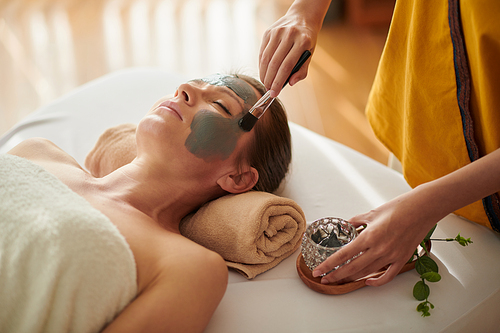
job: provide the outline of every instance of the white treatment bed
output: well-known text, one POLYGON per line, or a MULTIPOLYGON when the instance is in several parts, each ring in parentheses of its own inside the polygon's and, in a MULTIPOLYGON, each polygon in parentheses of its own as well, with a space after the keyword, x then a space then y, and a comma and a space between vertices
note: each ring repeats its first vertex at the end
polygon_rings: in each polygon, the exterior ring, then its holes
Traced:
MULTIPOLYGON (((438 262, 442 281, 430 284, 431 293, 429 299, 435 306, 430 317, 424 318, 415 309, 419 302, 412 297, 412 290, 419 277, 414 270, 397 276, 392 282, 381 287, 366 287, 344 295, 324 295, 309 289, 300 279, 296 270, 296 260, 300 250, 273 269, 249 280, 230 270, 228 290, 205 331, 217 333, 252 332, 498 332, 500 328, 500 263, 500 236, 489 230, 451 214, 439 223, 433 236, 454 238, 459 231, 463 237, 471 237, 474 243, 467 247, 462 247, 455 243, 433 242, 431 256, 438 262)), ((23 140, 32 137, 45 137, 76 158, 81 165, 101 133, 109 127, 126 122, 137 123, 159 97, 174 91, 178 84, 186 81, 186 77, 153 69, 130 69, 114 73, 84 85, 73 92, 40 109, 21 122, 0 139, 0 152, 4 153, 23 140)), ((286 182, 277 193, 295 200, 304 210, 308 223, 325 216, 347 218, 375 207, 410 189, 401 174, 346 147, 295 124, 291 123, 293 143, 293 162, 286 182)))

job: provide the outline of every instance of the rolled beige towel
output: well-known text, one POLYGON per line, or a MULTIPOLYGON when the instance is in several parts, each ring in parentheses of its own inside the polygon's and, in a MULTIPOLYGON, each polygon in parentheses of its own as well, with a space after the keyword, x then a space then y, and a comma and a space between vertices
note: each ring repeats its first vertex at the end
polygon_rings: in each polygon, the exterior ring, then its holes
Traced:
POLYGON ((306 226, 306 221, 303 211, 293 200, 264 192, 252 191, 235 195, 227 195, 206 204, 195 213, 189 215, 182 220, 180 227, 181 234, 201 245, 218 253, 225 259, 228 266, 235 269, 249 279, 274 267, 284 259, 291 255, 300 245, 301 238, 306 226))
MULTIPOLYGON (((301 208, 292 200, 264 192, 251 191, 246 193, 234 195, 230 194, 207 203, 194 213, 187 216, 182 220, 180 227, 181 234, 190 239, 218 253, 225 259, 228 266, 235 269, 249 279, 274 267, 285 258, 289 256, 299 247, 302 235, 306 226, 305 216, 301 208)), ((123 124, 108 129, 101 135, 92 151, 86 156, 85 167, 96 177, 102 177, 133 160, 136 155, 135 133, 136 125, 132 124, 123 124)))

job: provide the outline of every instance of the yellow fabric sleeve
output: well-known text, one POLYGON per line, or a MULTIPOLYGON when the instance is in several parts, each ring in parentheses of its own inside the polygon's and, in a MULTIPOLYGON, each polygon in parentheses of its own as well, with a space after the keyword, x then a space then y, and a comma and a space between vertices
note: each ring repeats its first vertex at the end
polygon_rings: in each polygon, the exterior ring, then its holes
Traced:
MULTIPOLYGON (((411 187, 439 178, 464 166, 470 162, 464 135, 462 121, 457 99, 457 92, 452 43, 448 18, 448 0, 416 1, 397 1, 392 23, 367 106, 367 117, 376 135, 402 163, 404 175, 411 187)), ((500 147, 500 93, 498 82, 500 75, 500 27, 497 22, 500 15, 500 1, 475 0, 471 1, 461 1, 462 22, 472 82, 470 107, 474 124, 475 137, 481 156, 490 153, 500 147)), ((482 202, 478 201, 461 209, 456 213, 480 224, 491 227, 482 202)))

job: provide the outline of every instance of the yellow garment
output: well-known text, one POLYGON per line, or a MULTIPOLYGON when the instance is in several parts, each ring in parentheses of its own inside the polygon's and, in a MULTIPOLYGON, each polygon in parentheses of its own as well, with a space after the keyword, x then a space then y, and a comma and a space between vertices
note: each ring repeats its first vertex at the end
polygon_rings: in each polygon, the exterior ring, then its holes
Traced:
MULTIPOLYGON (((462 122, 457 100, 457 92, 452 43, 448 18, 448 0, 421 1, 397 1, 390 30, 367 106, 367 116, 377 136, 402 163, 404 175, 411 187, 439 178, 464 166, 470 162, 464 137, 462 122)), ((474 125, 474 136, 481 156, 500 148, 500 26, 497 21, 500 16, 500 0, 472 0, 460 2, 462 23, 471 77, 471 91, 470 108, 474 125)), ((491 227, 482 202, 478 201, 461 209, 455 213, 480 224, 491 227)))

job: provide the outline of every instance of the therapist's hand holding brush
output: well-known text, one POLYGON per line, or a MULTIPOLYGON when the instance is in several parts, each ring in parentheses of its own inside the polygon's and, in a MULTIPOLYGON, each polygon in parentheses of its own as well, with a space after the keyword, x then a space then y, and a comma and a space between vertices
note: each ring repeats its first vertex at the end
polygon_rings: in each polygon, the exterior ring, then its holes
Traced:
MULTIPOLYGON (((313 55, 316 44, 318 34, 320 30, 331 0, 296 0, 291 6, 286 14, 272 25, 264 34, 259 55, 259 65, 260 79, 267 89, 271 91, 271 98, 277 97, 285 83, 292 70, 305 50, 309 50, 313 55)), ((310 58, 298 72, 291 76, 289 83, 292 86, 307 76, 310 58)))

